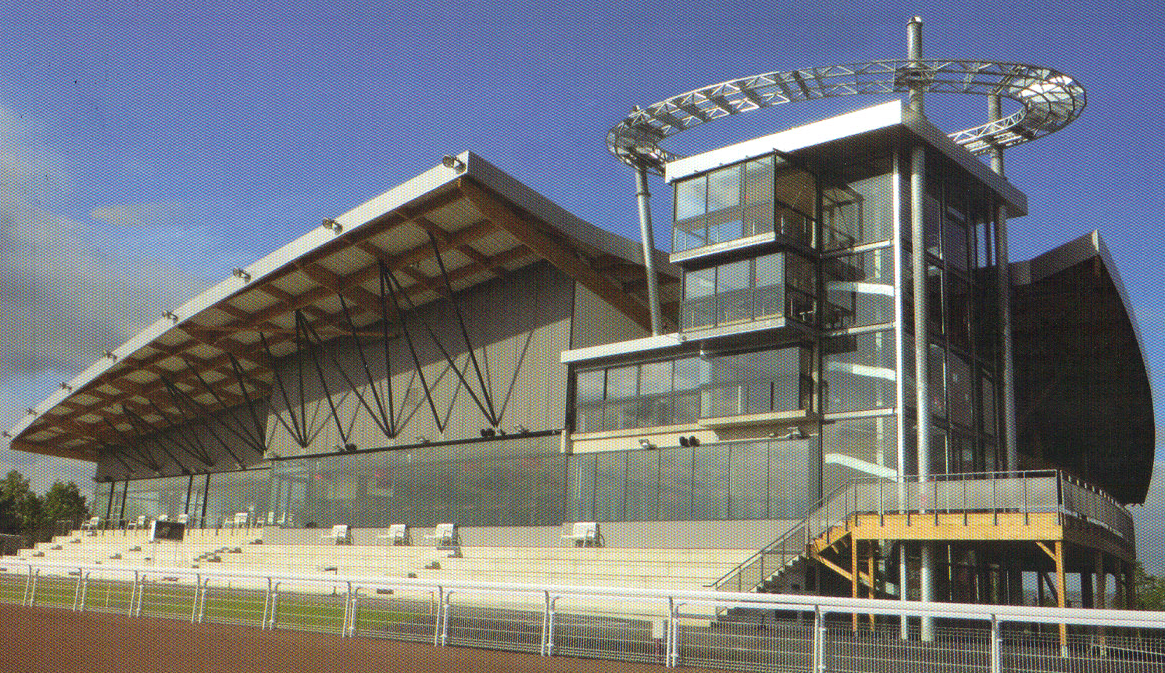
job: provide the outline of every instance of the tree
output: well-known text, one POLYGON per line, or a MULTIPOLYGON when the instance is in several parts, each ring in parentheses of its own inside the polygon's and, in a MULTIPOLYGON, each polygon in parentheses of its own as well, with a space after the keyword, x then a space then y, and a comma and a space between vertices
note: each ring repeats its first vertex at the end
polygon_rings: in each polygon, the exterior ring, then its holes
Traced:
POLYGON ((38 527, 43 521, 43 508, 41 499, 30 489, 29 483, 19 471, 11 470, 0 482, 0 530, 15 533, 38 527))
POLYGON ((1136 562, 1134 580, 1138 609, 1160 611, 1165 610, 1165 579, 1151 575, 1145 572, 1140 562, 1136 562))
POLYGON ((54 524, 58 521, 65 519, 71 520, 76 524, 79 520, 88 516, 89 512, 85 497, 81 495, 78 485, 71 481, 66 484, 58 480, 52 486, 46 493, 43 499, 43 512, 45 523, 54 524))

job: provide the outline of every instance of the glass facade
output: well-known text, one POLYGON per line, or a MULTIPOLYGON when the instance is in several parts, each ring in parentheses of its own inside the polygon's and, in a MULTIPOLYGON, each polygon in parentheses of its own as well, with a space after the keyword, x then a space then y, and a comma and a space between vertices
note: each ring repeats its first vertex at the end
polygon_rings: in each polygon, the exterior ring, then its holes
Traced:
POLYGON ((817 189, 815 176, 775 155, 771 155, 726 167, 676 182, 673 236, 673 251, 677 253, 764 234, 773 234, 775 239, 804 248, 813 248, 816 234, 817 189))
POLYGON ((273 469, 269 494, 270 522, 288 526, 325 528, 341 523, 356 527, 386 527, 394 523, 425 527, 448 522, 464 526, 510 526, 557 525, 564 521, 563 504, 566 487, 566 456, 560 453, 558 435, 415 447, 408 449, 281 461, 273 469))
POLYGON ((785 519, 801 517, 815 500, 816 482, 813 459, 816 442, 810 439, 792 439, 721 443, 690 447, 605 452, 570 456, 567 517, 574 521, 635 521, 785 519))
POLYGON ((684 271, 684 296, 680 310, 681 329, 687 331, 778 317, 791 318, 807 324, 816 324, 817 290, 817 274, 815 265, 803 256, 791 253, 775 253, 709 267, 684 271))
POLYGON ((811 409, 813 389, 811 350, 800 345, 785 348, 720 355, 708 355, 583 371, 576 374, 575 428, 578 433, 695 423, 698 419, 811 409))

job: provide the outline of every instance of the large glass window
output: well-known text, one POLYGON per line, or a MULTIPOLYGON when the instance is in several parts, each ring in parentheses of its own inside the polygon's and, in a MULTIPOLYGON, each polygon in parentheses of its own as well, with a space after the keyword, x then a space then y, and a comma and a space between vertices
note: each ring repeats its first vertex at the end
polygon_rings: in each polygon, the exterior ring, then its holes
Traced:
MULTIPOLYGON (((308 526, 324 528, 341 523, 357 527, 385 527, 394 523, 425 527, 448 521, 466 526, 504 526, 557 525, 565 519, 566 457, 558 452, 558 436, 540 436, 326 457, 281 461, 273 468, 270 521, 298 527, 308 526)), ((576 507, 581 501, 577 493, 570 493, 576 507)), ((588 508, 593 508, 594 497, 592 488, 588 508)), ((248 488, 236 488, 236 493, 246 494, 248 488)))
POLYGON ((888 478, 894 476, 897 470, 897 425, 895 415, 877 417, 849 419, 832 422, 823 426, 823 478, 825 495, 832 492, 837 488, 857 479, 888 478))
POLYGON ((806 258, 790 253, 776 253, 707 268, 687 271, 684 276, 684 300, 681 306, 681 329, 693 330, 782 316, 810 324, 816 324, 817 284, 816 266, 806 258))
POLYGON ((711 172, 676 182, 673 239, 673 252, 680 252, 766 233, 776 233, 780 238, 805 247, 812 246, 816 207, 816 181, 813 175, 771 156, 767 156, 715 170, 711 172))
POLYGON ((889 323, 893 322, 894 276, 892 247, 862 253, 832 258, 825 262, 826 308, 825 327, 835 329, 889 323))
POLYGON ((569 512, 573 520, 619 521, 624 520, 703 520, 788 519, 803 516, 814 499, 811 474, 810 449, 813 439, 797 440, 733 442, 691 447, 610 452, 570 456, 569 512))
POLYGON ((701 417, 712 418, 773 412, 783 412, 809 408, 813 380, 809 377, 811 362, 809 350, 801 347, 767 351, 758 351, 708 358, 710 379, 705 386, 702 394, 701 417))
POLYGON ((679 424, 696 422, 698 409, 698 386, 708 378, 702 372, 707 369, 707 363, 693 357, 674 361, 670 360, 579 372, 576 378, 576 432, 588 432, 679 424))
POLYGON ((824 340, 823 345, 826 392, 824 396, 825 412, 843 412, 890 408, 895 406, 896 372, 893 333, 890 329, 853 335, 845 335, 824 340))

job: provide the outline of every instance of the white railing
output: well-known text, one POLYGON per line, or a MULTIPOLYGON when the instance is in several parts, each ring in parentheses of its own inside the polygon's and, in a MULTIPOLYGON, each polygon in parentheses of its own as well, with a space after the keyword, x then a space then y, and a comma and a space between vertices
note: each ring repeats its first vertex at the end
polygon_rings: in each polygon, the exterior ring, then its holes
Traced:
POLYGON ((443 581, 380 577, 90 565, 18 562, 0 566, 0 601, 180 618, 194 622, 217 621, 258 627, 328 631, 344 637, 361 636, 429 641, 435 646, 461 645, 564 655, 751 670, 851 671, 888 670, 888 664, 903 670, 1060 671, 1065 670, 1160 671, 1165 663, 1165 613, 1153 612, 939 603, 713 591, 668 591, 603 587, 443 581), (926 616, 944 620, 931 642, 922 640, 917 629, 908 628, 903 639, 898 622, 926 616), (711 618, 718 611, 728 611, 726 620, 711 618), (1039 625, 1067 625, 1046 630, 1039 625))

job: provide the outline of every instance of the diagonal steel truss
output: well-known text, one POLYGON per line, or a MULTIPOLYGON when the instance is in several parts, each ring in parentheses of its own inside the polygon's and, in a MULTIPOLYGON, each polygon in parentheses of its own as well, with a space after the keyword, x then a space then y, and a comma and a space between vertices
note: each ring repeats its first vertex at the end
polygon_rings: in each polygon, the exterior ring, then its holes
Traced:
POLYGON ((1022 109, 1008 117, 949 134, 950 139, 976 154, 1025 143, 1058 130, 1075 120, 1086 106, 1086 90, 1072 77, 1047 67, 998 61, 929 59, 914 61, 902 59, 816 67, 769 73, 729 81, 681 94, 642 109, 637 107, 606 135, 608 150, 626 164, 662 174, 664 164, 681 157, 658 146, 661 141, 684 130, 727 116, 786 103, 853 95, 906 93, 914 86, 925 92, 998 96, 1021 103, 1022 109))

